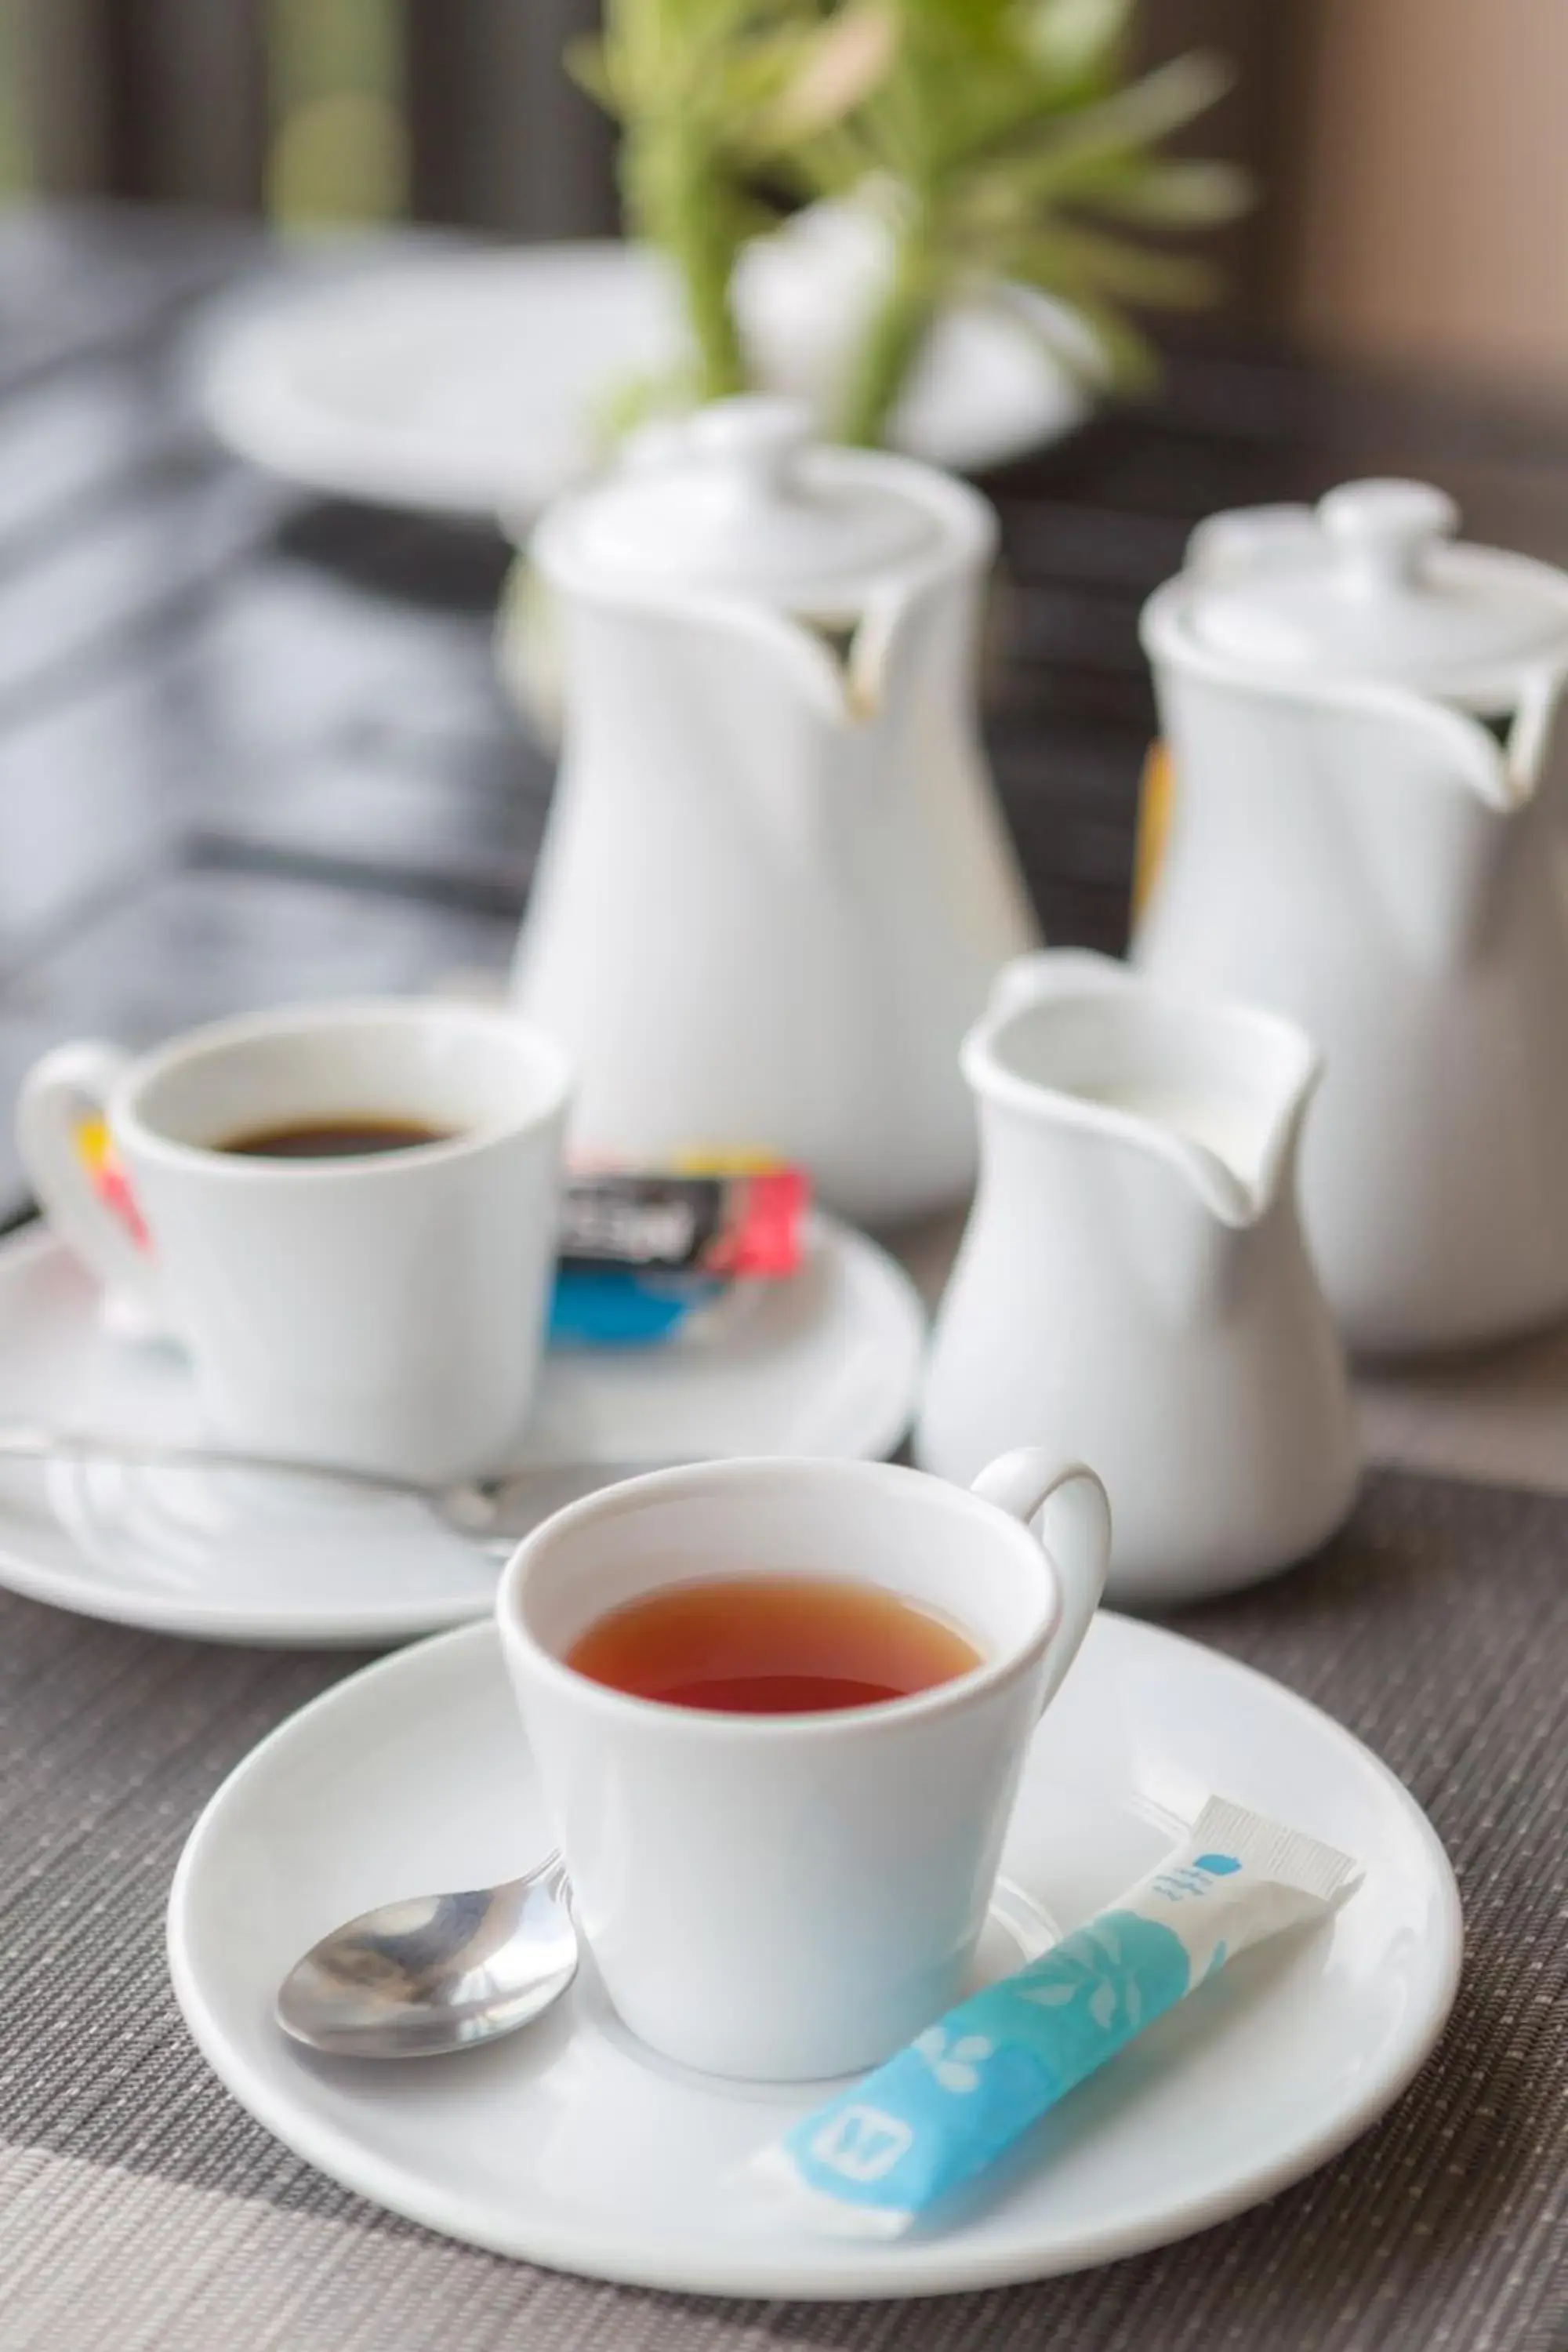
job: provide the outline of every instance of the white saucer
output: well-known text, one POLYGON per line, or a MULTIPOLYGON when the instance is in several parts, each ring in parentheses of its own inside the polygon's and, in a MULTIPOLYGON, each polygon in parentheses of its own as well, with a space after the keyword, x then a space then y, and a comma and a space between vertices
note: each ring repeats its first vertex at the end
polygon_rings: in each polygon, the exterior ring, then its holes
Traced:
POLYGON ((1036 2161, 950 2232, 891 2246, 814 2239, 755 2200, 742 2162, 821 2095, 717 2083, 660 2063, 625 2033, 590 1975, 539 2025, 479 2053, 386 2066, 311 2059, 288 2046, 270 2021, 274 1986, 299 1952, 345 1916, 403 1894, 489 1883, 518 1870, 549 1843, 529 1759, 491 1629, 476 1627, 366 1668, 300 1712, 240 1764, 205 1810, 188 1841, 170 1895, 169 1949, 175 1992, 196 2042, 232 2094, 281 2141, 342 2184, 411 2219, 496 2252, 605 2279, 704 2293, 787 2297, 893 2296, 984 2287, 1102 2263, 1189 2233, 1278 2191, 1365 2129, 1406 2084, 1437 2037, 1455 1992, 1462 1937, 1457 1889, 1437 1838, 1409 1795, 1348 1732, 1257 1673, 1160 1630, 1103 1613, 1035 1742, 1003 1868, 1049 1918, 1068 1926, 1104 1906, 1155 1862, 1213 1790, 1269 1811, 1359 1856, 1366 1877, 1331 1924, 1243 1958, 1074 2095, 1042 2128, 1036 2161))
MULTIPOLYGON (((605 399, 626 381, 668 371, 681 349, 676 299, 657 257, 615 240, 497 251, 425 248, 415 239, 293 270, 285 280, 227 298, 205 326, 196 349, 197 394, 217 436, 249 460, 321 492, 479 520, 532 514, 601 457, 605 399)), ((974 306, 955 313, 937 330, 900 414, 896 439, 910 454, 958 468, 980 468, 1058 437, 1080 421, 1088 404, 1079 384, 1050 356, 1029 311, 1058 317, 1043 298, 1020 288, 1010 292, 1011 310, 974 306)))
MULTIPOLYGON (((202 1638, 303 1646, 397 1641, 482 1617, 494 1601, 495 1559, 442 1528, 417 1502, 356 1496, 319 1484, 262 1475, 57 1464, 46 1469, 0 1464, 0 1586, 81 1613, 202 1638)), ((752 1454, 883 1457, 897 1447, 912 1411, 923 1349, 924 1315, 910 1280, 880 1249, 836 1220, 813 1218, 807 1266, 787 1283, 739 1285, 686 1332, 661 1348, 552 1351, 522 1460, 524 1464, 678 1460, 752 1454)), ((104 1334, 98 1289, 58 1242, 34 1232, 0 1245, 0 1418, 196 1443, 201 1433, 191 1373, 173 1349, 124 1343, 104 1334)))

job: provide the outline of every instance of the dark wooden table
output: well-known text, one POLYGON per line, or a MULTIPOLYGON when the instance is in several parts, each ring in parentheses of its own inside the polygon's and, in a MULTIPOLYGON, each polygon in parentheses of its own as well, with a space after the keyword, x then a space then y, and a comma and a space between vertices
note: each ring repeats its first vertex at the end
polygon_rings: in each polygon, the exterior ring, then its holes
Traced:
MULTIPOLYGON (((184 339, 205 299, 287 261, 256 232, 210 220, 124 210, 17 214, 0 223, 0 1101, 45 1045, 86 1032, 142 1045, 206 1016, 288 998, 420 987, 456 971, 504 963, 548 805, 549 765, 505 700, 492 671, 490 621, 509 554, 499 536, 313 499, 263 478, 212 446, 185 393, 184 339)), ((1208 352, 1176 358, 1157 402, 1116 415, 989 483, 1005 514, 1007 588, 989 694, 989 730, 999 785, 1050 936, 1113 948, 1123 929, 1136 788, 1153 710, 1134 629, 1141 599, 1178 563, 1190 524, 1220 505, 1309 495, 1355 471, 1424 471, 1458 493, 1474 530, 1560 560, 1568 556, 1568 419, 1524 422, 1445 394, 1353 383, 1279 359, 1208 352)), ((0 1142, 0 1221, 26 1205, 8 1132, 0 1142)))

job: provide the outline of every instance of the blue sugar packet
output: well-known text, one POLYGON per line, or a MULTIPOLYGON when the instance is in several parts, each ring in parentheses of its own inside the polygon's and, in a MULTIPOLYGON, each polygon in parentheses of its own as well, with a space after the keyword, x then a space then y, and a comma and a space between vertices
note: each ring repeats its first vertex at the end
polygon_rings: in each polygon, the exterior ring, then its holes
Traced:
POLYGON ((1206 1803, 1186 1842, 1110 1909, 1078 1928, 1023 1969, 968 1999, 866 2078, 843 2091, 752 2161, 758 2174, 786 2189, 803 2220, 840 2235, 897 2237, 989 2166, 1059 2099, 1242 1949, 1285 1929, 1326 1916, 1355 1885, 1360 1865, 1324 1843, 1215 1797, 1206 1803))

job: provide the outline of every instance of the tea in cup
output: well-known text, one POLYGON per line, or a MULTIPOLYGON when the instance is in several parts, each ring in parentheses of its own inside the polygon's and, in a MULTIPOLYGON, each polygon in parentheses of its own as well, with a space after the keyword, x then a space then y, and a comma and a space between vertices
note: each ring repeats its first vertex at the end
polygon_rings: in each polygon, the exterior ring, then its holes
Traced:
POLYGON ((210 1024, 137 1059, 97 1042, 68 1045, 45 1056, 24 1082, 17 1138, 37 1195, 52 1225, 91 1270, 187 1350, 213 1434, 248 1449, 438 1481, 507 1466, 525 1425, 535 1387, 554 1257, 558 1173, 571 1076, 560 1049, 510 1014, 456 1003, 407 1000, 279 1011, 210 1024), (145 1246, 99 1190, 79 1148, 78 1127, 85 1115, 102 1116, 146 1234, 145 1246))
POLYGON ((674 1583, 616 1608, 589 1626, 566 1654, 567 1666, 611 1688, 668 1705, 729 1714, 788 1715, 827 1713, 907 1697, 979 1667, 984 1654, 955 1624, 880 1586, 845 1578, 760 1575, 709 1578, 674 1583))
POLYGON ((509 1563, 497 1601, 501 1643, 542 1788, 571 1874, 576 1915, 608 1995, 628 2028, 665 2056, 721 2076, 806 2081, 877 2063, 942 2011, 961 1993, 988 1907, 1013 1799, 1034 1725, 1073 1660, 1102 1590, 1109 1554, 1109 1507, 1094 1473, 1028 1448, 991 1465, 970 1490, 890 1465, 782 1459, 714 1464, 638 1477, 566 1508, 527 1538, 509 1563))

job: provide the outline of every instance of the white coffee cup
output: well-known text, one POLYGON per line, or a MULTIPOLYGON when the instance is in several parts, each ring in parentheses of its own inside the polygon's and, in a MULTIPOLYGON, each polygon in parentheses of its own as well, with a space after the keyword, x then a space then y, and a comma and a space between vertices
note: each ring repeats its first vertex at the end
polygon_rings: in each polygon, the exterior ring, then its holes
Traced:
POLYGON ((553 1258, 560 1156, 571 1075, 560 1049, 506 1013, 464 1003, 407 1000, 285 1010, 213 1024, 135 1060, 102 1043, 72 1044, 45 1056, 26 1079, 18 1106, 18 1143, 37 1198, 55 1229, 101 1280, 189 1350, 205 1417, 215 1435, 255 1450, 441 1480, 506 1465, 527 1420, 536 1380, 553 1258), (331 1160, 250 1157, 220 1147, 248 1132, 354 1118, 416 1122, 441 1131, 442 1139, 392 1152, 331 1160), (151 1244, 144 1249, 97 1190, 78 1147, 78 1123, 100 1109, 151 1244))
POLYGON ((668 2057, 720 2075, 805 2081, 875 2063, 920 2031, 960 1996, 991 1896, 1008 1817, 1031 1732, 1080 1645, 1105 1581, 1110 1508, 1095 1474, 1027 1448, 992 1464, 970 1490, 886 1464, 756 1459, 667 1471, 632 1480, 563 1510, 526 1540, 507 1567, 497 1600, 500 1638, 538 1772, 571 1874, 577 1916, 610 1998, 631 2031, 668 2057), (678 1581, 782 1573, 828 1574, 885 1588, 957 1623, 983 1654, 974 1671, 897 1701, 836 1713, 765 1716, 710 1713, 631 1696, 588 1679, 562 1662, 578 1636, 608 1611, 678 1581), (1048 1504, 1042 1543, 1028 1524, 1048 1504))

